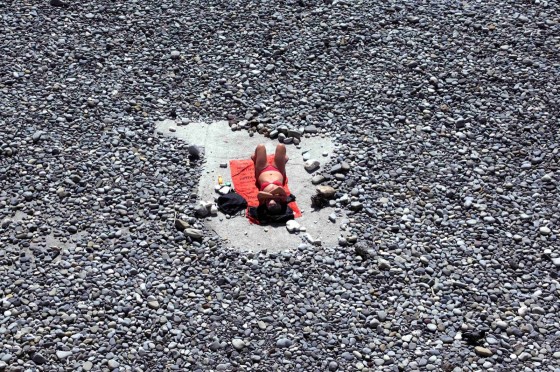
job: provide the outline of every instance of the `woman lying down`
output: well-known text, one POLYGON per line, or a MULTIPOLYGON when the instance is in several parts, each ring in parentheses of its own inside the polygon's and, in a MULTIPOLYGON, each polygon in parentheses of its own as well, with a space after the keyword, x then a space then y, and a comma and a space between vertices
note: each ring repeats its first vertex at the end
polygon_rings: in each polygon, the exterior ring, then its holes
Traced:
POLYGON ((258 189, 259 187, 258 199, 260 208, 264 206, 270 215, 277 215, 285 213, 288 201, 288 195, 284 188, 287 182, 285 166, 288 160, 286 153, 286 147, 282 144, 277 144, 273 164, 268 164, 266 148, 263 144, 259 144, 256 148, 254 154, 251 158, 255 165, 255 176, 258 189))

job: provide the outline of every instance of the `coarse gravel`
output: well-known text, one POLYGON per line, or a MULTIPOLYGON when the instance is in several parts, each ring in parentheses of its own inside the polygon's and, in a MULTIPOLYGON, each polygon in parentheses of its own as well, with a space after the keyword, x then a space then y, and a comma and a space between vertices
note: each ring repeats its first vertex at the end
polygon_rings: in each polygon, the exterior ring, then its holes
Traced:
POLYGON ((523 370, 554 371, 560 369, 560 247, 559 133, 560 123, 560 3, 553 1, 243 1, 70 1, 21 1, 0 1, 0 371, 306 371, 523 370), (325 220, 357 238, 339 238, 339 246, 302 245, 280 253, 232 251, 195 215, 197 183, 204 159, 190 156, 188 143, 154 134, 155 121, 174 118, 180 126, 195 121, 210 122, 226 118, 234 129, 262 133, 290 143, 288 154, 300 152, 309 136, 330 136, 336 146, 333 161, 317 170, 313 182, 337 189, 337 205, 349 218, 325 220))

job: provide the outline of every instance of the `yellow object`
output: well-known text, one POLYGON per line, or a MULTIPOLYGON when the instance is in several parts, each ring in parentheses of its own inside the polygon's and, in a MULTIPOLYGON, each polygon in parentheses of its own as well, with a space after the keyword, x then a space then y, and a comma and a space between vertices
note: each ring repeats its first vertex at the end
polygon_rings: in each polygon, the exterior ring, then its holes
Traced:
POLYGON ((219 185, 223 185, 224 181, 223 183, 223 179, 222 176, 218 176, 218 183, 219 185))

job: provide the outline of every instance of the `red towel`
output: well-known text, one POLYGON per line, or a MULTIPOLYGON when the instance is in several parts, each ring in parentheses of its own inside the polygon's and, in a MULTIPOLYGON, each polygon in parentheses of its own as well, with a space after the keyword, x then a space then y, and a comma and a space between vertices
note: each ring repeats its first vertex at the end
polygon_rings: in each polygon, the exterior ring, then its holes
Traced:
MULTIPOLYGON (((259 190, 256 185, 254 162, 250 159, 242 159, 240 160, 230 160, 230 168, 233 186, 236 192, 244 198, 247 202, 249 207, 257 207, 259 204, 257 196, 259 190)), ((293 210, 295 218, 301 217, 301 213, 295 201, 289 203, 288 206, 293 210)), ((274 158, 274 154, 268 155, 268 163, 273 165, 274 158)), ((288 195, 291 193, 289 189, 287 179, 284 188, 288 195)))

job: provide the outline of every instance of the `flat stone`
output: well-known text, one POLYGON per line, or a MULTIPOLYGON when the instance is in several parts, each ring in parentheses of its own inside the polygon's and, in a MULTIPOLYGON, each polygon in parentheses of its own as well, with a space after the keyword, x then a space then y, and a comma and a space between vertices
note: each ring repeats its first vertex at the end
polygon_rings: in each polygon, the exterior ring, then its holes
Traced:
POLYGON ((317 186, 316 189, 317 194, 325 198, 331 198, 335 195, 336 191, 332 186, 324 185, 320 185, 322 186, 317 186))
POLYGON ((551 229, 546 226, 543 226, 539 228, 539 231, 541 235, 547 235, 551 234, 551 229))
POLYGON ((199 229, 189 228, 188 228, 184 230, 184 235, 192 238, 195 239, 202 239, 204 235, 203 236, 203 231, 199 229))
POLYGON ((314 125, 308 125, 304 127, 304 132, 306 133, 313 134, 318 133, 318 128, 314 125))
POLYGON ((84 371, 90 371, 93 367, 93 363, 91 361, 87 361, 82 364, 82 369, 83 367, 84 371))
POLYGON ((490 349, 480 346, 476 346, 475 349, 475 353, 480 356, 485 357, 489 357, 493 355, 492 351, 490 349))
POLYGON ((319 169, 320 167, 320 163, 318 160, 314 159, 311 159, 304 162, 304 168, 307 172, 311 173, 319 169))
POLYGON ((72 352, 70 351, 65 351, 57 350, 56 353, 57 358, 61 360, 67 359, 68 357, 72 355, 72 352))
POLYGON ((291 346, 292 345, 292 341, 290 339, 286 338, 281 338, 277 340, 276 345, 277 347, 282 348, 286 348, 291 346))
POLYGON ((313 185, 316 185, 321 183, 324 182, 325 178, 323 175, 315 175, 312 179, 311 181, 313 185))

